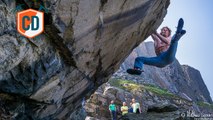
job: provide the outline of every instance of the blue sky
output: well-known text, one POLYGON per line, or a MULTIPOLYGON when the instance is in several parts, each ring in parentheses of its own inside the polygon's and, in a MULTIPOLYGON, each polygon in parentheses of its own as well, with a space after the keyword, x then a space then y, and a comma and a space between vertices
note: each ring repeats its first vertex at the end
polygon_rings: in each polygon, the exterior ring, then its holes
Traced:
MULTIPOLYGON (((179 60, 180 64, 186 64, 193 67, 201 72, 201 74, 207 86, 212 98, 213 98, 213 79, 212 81, 213 75, 213 21, 213 0, 179 0, 171 0, 170 6, 169 6, 167 15, 164 19, 164 21, 160 27, 159 28, 166 26, 170 27, 172 29, 172 33, 173 35, 176 29, 178 19, 181 17, 183 18, 185 22, 184 29, 186 29, 187 33, 179 42, 176 58, 179 60)), ((160 29, 158 29, 159 33, 160 29)))

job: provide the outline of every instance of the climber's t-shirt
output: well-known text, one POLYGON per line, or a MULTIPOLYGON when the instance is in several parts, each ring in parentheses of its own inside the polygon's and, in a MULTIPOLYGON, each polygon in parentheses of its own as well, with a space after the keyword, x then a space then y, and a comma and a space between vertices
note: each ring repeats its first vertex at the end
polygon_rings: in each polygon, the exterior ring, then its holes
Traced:
POLYGON ((116 107, 115 104, 110 104, 109 106, 109 110, 112 111, 116 111, 116 107))
POLYGON ((133 113, 136 113, 138 108, 139 111, 140 104, 137 102, 138 103, 133 103, 132 105, 133 109, 133 113))

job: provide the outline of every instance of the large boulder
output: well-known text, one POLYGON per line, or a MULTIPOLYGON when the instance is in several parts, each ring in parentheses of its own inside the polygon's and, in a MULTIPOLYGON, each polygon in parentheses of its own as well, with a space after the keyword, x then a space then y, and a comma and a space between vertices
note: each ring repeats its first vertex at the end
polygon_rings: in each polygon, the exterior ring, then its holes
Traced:
MULTIPOLYGON (((76 115, 80 109, 83 97, 88 97, 116 71, 124 60, 136 46, 148 37, 152 31, 157 29, 166 14, 170 0, 118 0, 114 1, 108 0, 46 0, 42 2, 38 0, 36 4, 32 4, 30 0, 22 0, 18 1, 10 0, 0 0, 0 87, 0 91, 13 98, 1 105, 1 109, 8 111, 14 119, 69 119, 76 115), (22 4, 24 9, 31 7, 36 9, 38 4, 42 4, 49 9, 49 13, 45 15, 46 21, 45 29, 44 33, 35 39, 27 39, 20 35, 16 30, 16 23, 14 10, 18 4, 22 4), (17 98, 19 101, 15 102, 17 98)), ((1 98, 0 102, 5 101, 6 98, 1 98)))

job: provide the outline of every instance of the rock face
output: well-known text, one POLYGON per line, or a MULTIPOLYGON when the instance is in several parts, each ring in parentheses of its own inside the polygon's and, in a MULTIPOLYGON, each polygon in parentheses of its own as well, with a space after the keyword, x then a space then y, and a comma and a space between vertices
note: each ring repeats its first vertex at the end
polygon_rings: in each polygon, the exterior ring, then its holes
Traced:
POLYGON ((149 118, 150 120, 157 119, 171 119, 180 118, 179 114, 185 112, 185 110, 189 109, 193 109, 192 101, 188 101, 187 99, 179 97, 171 93, 159 88, 152 86, 144 85, 140 85, 129 80, 125 80, 114 78, 110 80, 110 82, 103 85, 88 99, 84 107, 86 111, 88 116, 87 118, 93 117, 93 119, 102 120, 107 120, 111 118, 110 113, 108 109, 108 106, 111 100, 114 100, 116 105, 117 111, 117 118, 123 120, 145 120, 149 118), (132 98, 134 98, 140 103, 143 114, 138 116, 134 115, 131 115, 131 113, 127 116, 122 117, 121 114, 120 107, 122 106, 122 102, 125 101, 130 108, 130 103, 132 98), (135 87, 130 87, 133 86, 135 87))
POLYGON ((116 71, 124 60, 137 45, 150 35, 149 34, 159 26, 166 14, 167 8, 169 4, 170 0, 117 0, 115 1, 105 0, 46 0, 43 2, 39 0, 35 4, 28 0, 21 0, 17 1, 11 0, 0 0, 0 87, 1 94, 0 97, 1 112, 12 119, 78 119, 82 120, 82 115, 78 115, 83 97, 91 95, 100 85, 107 81, 110 76, 116 71), (45 17, 45 33, 34 39, 28 39, 21 36, 16 30, 16 26, 14 8, 22 3, 24 9, 31 8, 37 8, 36 4, 42 4, 49 9, 49 13, 45 17), (76 117, 76 115, 81 117, 76 117))

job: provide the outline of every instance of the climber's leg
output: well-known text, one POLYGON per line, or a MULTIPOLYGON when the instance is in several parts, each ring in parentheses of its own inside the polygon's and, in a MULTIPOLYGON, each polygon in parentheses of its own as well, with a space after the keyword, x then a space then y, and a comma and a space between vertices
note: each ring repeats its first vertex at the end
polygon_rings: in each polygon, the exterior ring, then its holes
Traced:
POLYGON ((184 23, 183 19, 181 19, 183 18, 179 19, 177 30, 175 34, 172 38, 171 43, 169 48, 162 57, 162 60, 165 61, 166 64, 168 64, 172 63, 175 59, 177 49, 178 43, 178 42, 180 39, 186 32, 185 30, 182 30, 184 23))
POLYGON ((182 29, 184 24, 184 22, 182 18, 180 18, 178 22, 178 24, 177 29, 175 34, 172 38, 172 41, 171 42, 179 41, 179 40, 186 32, 186 31, 182 29))
POLYGON ((158 67, 162 67, 162 63, 163 65, 161 58, 161 54, 160 56, 147 58, 148 57, 137 57, 135 60, 134 67, 133 69, 129 69, 128 68, 127 73, 131 74, 140 75, 143 71, 143 64, 151 65, 154 66, 158 67))

